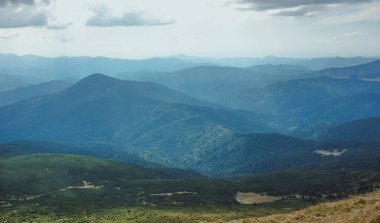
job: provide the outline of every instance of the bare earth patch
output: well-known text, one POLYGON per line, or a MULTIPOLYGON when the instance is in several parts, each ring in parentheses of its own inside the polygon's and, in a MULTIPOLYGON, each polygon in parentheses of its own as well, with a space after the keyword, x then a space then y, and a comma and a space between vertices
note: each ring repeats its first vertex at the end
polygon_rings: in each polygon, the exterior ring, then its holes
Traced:
POLYGON ((60 190, 60 191, 64 191, 70 189, 75 189, 73 188, 78 189, 98 189, 102 187, 103 187, 103 185, 97 186, 96 186, 92 184, 90 183, 92 182, 83 181, 83 186, 69 186, 66 188, 60 190))
MULTIPOLYGON (((254 218, 240 219, 232 221, 228 221, 228 223, 280 223, 297 222, 304 223, 302 222, 315 223, 380 223, 380 191, 376 191, 365 195, 356 196, 349 199, 333 202, 319 204, 302 210, 287 214, 280 214, 254 218)), ((217 223, 221 223, 225 221, 220 221, 217 223)))
POLYGON ((150 196, 171 196, 175 194, 181 195, 184 194, 197 194, 197 192, 190 192, 186 191, 182 191, 180 192, 176 192, 166 193, 154 194, 150 194, 150 196))
POLYGON ((313 151, 316 153, 322 156, 333 156, 335 157, 340 156, 349 150, 345 149, 341 150, 340 151, 335 149, 335 150, 330 151, 324 150, 319 150, 313 151))
POLYGON ((241 204, 255 204, 271 202, 282 199, 282 197, 278 197, 274 196, 264 195, 256 193, 249 192, 243 193, 245 192, 238 192, 235 198, 241 204))

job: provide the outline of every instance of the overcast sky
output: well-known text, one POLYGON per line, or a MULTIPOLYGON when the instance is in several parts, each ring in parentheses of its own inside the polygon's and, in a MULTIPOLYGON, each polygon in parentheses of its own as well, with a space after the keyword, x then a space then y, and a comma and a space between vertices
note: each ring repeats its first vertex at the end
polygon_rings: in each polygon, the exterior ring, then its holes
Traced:
POLYGON ((329 56, 380 56, 380 0, 123 0, 0 0, 0 53, 31 54, 47 56, 103 56, 125 58, 141 58, 184 54, 194 56, 225 57, 248 56, 257 57, 270 56, 310 57, 329 56))

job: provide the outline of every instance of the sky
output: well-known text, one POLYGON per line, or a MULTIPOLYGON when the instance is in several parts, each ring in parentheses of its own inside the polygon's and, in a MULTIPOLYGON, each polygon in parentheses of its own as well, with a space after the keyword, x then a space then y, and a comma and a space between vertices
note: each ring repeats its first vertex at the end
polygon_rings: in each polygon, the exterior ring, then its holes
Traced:
POLYGON ((358 56, 380 56, 380 0, 122 0, 0 0, 0 53, 11 53, 21 55, 31 54, 45 56, 101 56, 123 58, 134 58, 165 57, 175 55, 183 55, 207 57, 263 57, 267 56, 308 57, 339 56, 347 57, 358 56))

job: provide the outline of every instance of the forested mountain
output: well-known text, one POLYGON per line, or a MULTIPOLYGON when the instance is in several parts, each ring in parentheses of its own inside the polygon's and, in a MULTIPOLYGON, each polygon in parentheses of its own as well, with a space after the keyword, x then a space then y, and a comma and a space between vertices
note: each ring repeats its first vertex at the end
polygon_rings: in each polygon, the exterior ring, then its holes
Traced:
POLYGON ((282 81, 276 82, 264 88, 256 89, 242 89, 234 94, 235 98, 231 102, 236 107, 267 112, 270 110, 273 112, 279 112, 286 111, 291 109, 296 110, 301 110, 308 106, 312 106, 314 104, 343 97, 347 97, 364 93, 380 93, 380 83, 351 79, 340 79, 325 77, 318 77, 314 78, 307 78, 282 81))
POLYGON ((136 80, 153 81, 159 83, 168 87, 201 99, 229 106, 228 102, 231 100, 230 95, 243 88, 261 88, 271 83, 281 80, 287 80, 301 77, 311 72, 304 67, 289 65, 260 65, 246 68, 211 66, 199 66, 175 72, 149 72, 133 73, 117 74, 121 78, 131 80, 136 80))
POLYGON ((74 85, 62 91, 51 95, 29 98, 11 105, 0 108, 2 141, 17 140, 32 140, 78 142, 97 141, 112 142, 125 149, 136 151, 141 156, 149 161, 176 167, 196 167, 195 161, 210 157, 209 152, 224 148, 238 149, 236 143, 244 143, 243 137, 235 134, 239 132, 268 132, 273 131, 260 122, 257 115, 249 112, 225 110, 213 105, 171 90, 153 83, 123 81, 97 74, 87 77, 74 85))
POLYGON ((321 75, 344 78, 358 78, 373 79, 380 78, 380 60, 377 60, 372 62, 355 66, 351 66, 339 68, 331 68, 322 70, 318 72, 316 72, 320 75, 321 75))
MULTIPOLYGON (((319 149, 333 150, 341 148, 342 144, 331 147, 279 134, 262 134, 276 131, 263 124, 274 122, 266 116, 244 111, 233 111, 191 97, 151 82, 124 81, 98 74, 83 79, 76 84, 62 91, 50 95, 34 97, 0 108, 0 129, 3 133, 0 137, 2 142, 13 140, 56 141, 74 143, 96 142, 93 149, 89 146, 73 146, 53 147, 52 151, 61 152, 67 150, 71 153, 82 154, 134 162, 148 166, 165 166, 196 170, 203 174, 219 176, 259 173, 315 166, 310 168, 324 168, 331 165, 322 163, 338 161, 341 157, 325 158, 314 152, 319 149), (111 143, 107 145, 100 142, 111 143)), ((273 101, 278 103, 278 112, 289 116, 287 121, 293 121, 295 103, 299 103, 300 114, 316 104, 308 104, 309 97, 315 97, 322 101, 332 98, 336 100, 355 97, 361 92, 378 92, 378 83, 355 80, 344 80, 328 78, 317 78, 309 80, 284 81, 274 88, 272 98, 263 98, 265 102, 273 101), (344 90, 349 87, 353 90, 349 93, 344 90)), ((347 154, 358 153, 357 149, 369 147, 356 147, 342 156, 345 163, 347 154)), ((321 118, 324 113, 329 118, 328 109, 318 112, 321 118)), ((314 117, 305 115, 303 122, 314 117)), ((361 99, 354 103, 360 104, 366 101, 361 99)), ((44 153, 50 150, 40 146, 44 153)), ((369 109, 365 111, 377 112, 377 109, 369 109)))
POLYGON ((364 73, 373 74, 380 71, 375 60, 367 64, 336 69, 328 69, 320 71, 311 71, 304 67, 295 65, 261 65, 244 68, 208 66, 201 66, 174 72, 143 72, 135 74, 119 74, 122 78, 137 80, 146 80, 153 81, 200 99, 220 104, 228 108, 248 110, 268 115, 268 124, 273 128, 284 133, 288 133, 323 122, 345 122, 357 119, 380 116, 379 110, 380 106, 379 102, 380 82, 370 81, 364 78, 351 78, 351 76, 358 77, 364 73), (342 75, 347 71, 350 75, 342 75))
POLYGON ((0 140, 28 139, 80 141, 108 141, 112 140, 121 141, 125 140, 121 133, 134 125, 133 131, 141 130, 146 131, 150 128, 156 128, 166 124, 194 119, 200 119, 215 125, 222 125, 241 132, 262 131, 270 131, 265 126, 255 121, 255 114, 247 112, 237 112, 221 109, 217 106, 204 102, 153 83, 123 81, 97 74, 86 78, 69 88, 55 94, 27 99, 0 109, 1 127, 5 131, 0 140))
POLYGON ((355 142, 353 141, 362 142, 380 142, 380 118, 368 118, 366 119, 361 119, 350 122, 340 124, 331 126, 323 131, 315 137, 319 140, 328 141, 350 141, 355 142))
POLYGON ((280 126, 285 124, 288 128, 292 126, 301 127, 305 125, 314 125, 323 121, 333 121, 344 122, 362 118, 375 117, 380 116, 380 99, 379 95, 380 91, 380 83, 355 79, 341 79, 325 77, 316 77, 318 78, 299 79, 277 82, 262 88, 244 88, 232 94, 227 102, 230 103, 230 107, 251 110, 260 113, 266 113, 277 117, 276 121, 280 126))

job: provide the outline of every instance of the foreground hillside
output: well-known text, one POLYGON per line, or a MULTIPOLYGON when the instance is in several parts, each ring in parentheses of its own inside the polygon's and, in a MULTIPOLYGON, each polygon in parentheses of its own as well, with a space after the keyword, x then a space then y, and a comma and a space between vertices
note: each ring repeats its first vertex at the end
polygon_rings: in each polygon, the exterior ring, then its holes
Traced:
POLYGON ((267 215, 269 213, 282 213, 303 208, 310 202, 293 199, 287 199, 257 206, 243 206, 234 198, 239 189, 236 182, 218 179, 211 179, 200 177, 190 179, 186 172, 177 170, 173 176, 173 171, 148 169, 134 165, 113 161, 77 155, 36 154, 32 155, 18 156, 0 159, 0 222, 111 222, 175 222, 194 222, 196 218, 211 221, 223 216, 227 219, 267 215))
POLYGON ((230 223, 267 223, 298 222, 321 223, 328 223, 332 222, 337 223, 353 223, 355 222, 376 223, 380 222, 380 190, 375 192, 341 201, 321 204, 299 211, 289 214, 285 214, 275 215, 257 218, 252 218, 233 221, 230 223))
MULTIPOLYGON (((177 178, 173 172, 164 170, 144 168, 136 165, 91 157, 74 155, 38 154, 33 155, 19 156, 0 159, 0 196, 5 195, 36 194, 58 191, 68 187, 79 188, 83 185, 85 181, 95 185, 99 185, 108 186, 107 183, 112 182, 120 185, 133 180, 164 179, 172 179, 177 178)), ((188 177, 184 171, 181 175, 188 177)))
POLYGON ((33 154, 0 158, 0 222, 144 222, 211 222, 220 219, 224 221, 288 213, 301 209, 316 203, 345 198, 351 195, 371 191, 380 184, 380 173, 369 171, 327 171, 287 172, 265 175, 248 177, 243 179, 213 179, 197 176, 191 176, 184 170, 150 169, 120 162, 79 155, 45 154, 33 154))

